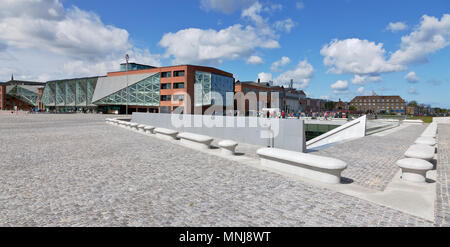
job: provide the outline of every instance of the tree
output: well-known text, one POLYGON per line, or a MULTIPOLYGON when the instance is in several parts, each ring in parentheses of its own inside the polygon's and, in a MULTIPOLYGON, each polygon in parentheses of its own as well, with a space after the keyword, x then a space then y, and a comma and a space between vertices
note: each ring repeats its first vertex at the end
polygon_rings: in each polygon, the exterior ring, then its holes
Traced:
POLYGON ((351 105, 350 107, 349 105, 349 110, 352 111, 356 111, 357 110, 355 106, 351 105))
POLYGON ((408 106, 413 107, 417 107, 418 105, 417 101, 412 101, 408 103, 408 106))
POLYGON ((325 108, 330 111, 331 111, 333 110, 335 106, 335 102, 331 101, 329 101, 325 103, 325 108))

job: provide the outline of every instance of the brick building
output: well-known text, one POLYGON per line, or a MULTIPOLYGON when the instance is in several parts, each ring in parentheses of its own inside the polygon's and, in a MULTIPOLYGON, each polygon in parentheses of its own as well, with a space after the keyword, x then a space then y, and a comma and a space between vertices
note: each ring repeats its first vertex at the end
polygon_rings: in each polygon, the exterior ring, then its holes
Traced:
POLYGON ((302 108, 303 109, 302 112, 310 113, 313 112, 322 112, 326 110, 325 107, 325 101, 321 99, 305 98, 301 100, 302 108))
POLYGON ((402 115, 406 113, 406 102, 399 96, 381 96, 375 95, 373 96, 358 96, 353 99, 349 104, 350 106, 354 106, 357 111, 365 113, 390 114, 402 114, 402 115))
POLYGON ((233 92, 233 87, 234 81, 233 74, 211 67, 188 65, 183 65, 163 67, 156 67, 146 68, 141 65, 134 70, 126 71, 110 72, 106 77, 99 77, 93 94, 92 101, 102 111, 116 107, 121 113, 125 112, 125 108, 128 102, 129 113, 136 112, 172 113, 172 112, 192 114, 195 112, 203 113, 209 106, 216 104, 226 107, 226 92, 233 92), (222 96, 223 102, 217 102, 212 92, 217 92, 222 96), (187 99, 186 95, 189 95, 190 103, 187 99))
POLYGON ((19 110, 28 111, 34 109, 44 109, 41 99, 45 85, 45 83, 39 82, 16 80, 12 76, 10 81, 4 83, 0 83, 0 110, 19 110))
MULTIPOLYGON (((258 79, 258 82, 249 81, 241 82, 238 81, 235 85, 234 92, 237 93, 241 92, 245 95, 247 95, 246 99, 249 99, 248 93, 251 92, 255 93, 257 102, 256 110, 260 112, 265 108, 278 108, 288 113, 297 113, 303 110, 302 100, 306 98, 306 94, 302 90, 298 90, 291 88, 285 88, 282 86, 272 86, 271 83, 265 82, 260 82, 258 79), (272 93, 278 93, 278 99, 272 98, 272 93), (264 97, 260 96, 267 95, 264 97)), ((248 100, 246 100, 245 103, 246 115, 248 115, 250 109, 248 100)), ((235 100, 235 110, 238 110, 237 100, 235 100)))

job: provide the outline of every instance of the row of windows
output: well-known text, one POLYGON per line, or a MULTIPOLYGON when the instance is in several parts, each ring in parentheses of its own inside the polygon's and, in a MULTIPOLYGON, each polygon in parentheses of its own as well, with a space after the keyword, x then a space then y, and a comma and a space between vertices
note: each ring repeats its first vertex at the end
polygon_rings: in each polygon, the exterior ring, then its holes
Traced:
MULTIPOLYGON (((172 97, 172 95, 161 95, 160 99, 162 100, 160 101, 171 101, 172 97)), ((184 95, 173 95, 173 100, 176 101, 184 101, 184 95)))
MULTIPOLYGON (((184 87, 184 82, 179 82, 181 83, 173 83, 173 88, 174 89, 184 89, 185 85, 184 87)), ((161 89, 171 89, 171 85, 172 85, 171 83, 161 83, 161 89)))
POLYGON ((265 92, 269 93, 273 92, 277 92, 279 91, 275 91, 260 89, 262 90, 251 88, 253 89, 250 89, 245 87, 244 86, 243 91, 246 95, 249 92, 255 92, 257 94, 260 92, 265 92))
POLYGON ((169 106, 161 106, 160 109, 160 113, 171 113, 172 108, 174 112, 176 110, 178 111, 176 112, 183 113, 184 111, 184 107, 182 106, 174 106, 173 108, 169 106))
POLYGON ((401 103, 383 103, 379 104, 371 103, 352 103, 355 105, 370 105, 368 106, 372 105, 376 106, 374 105, 384 105, 382 106, 387 105, 398 105, 396 106, 403 104, 401 103))
POLYGON ((403 111, 404 107, 403 106, 401 107, 396 106, 398 107, 364 107, 360 106, 357 108, 362 109, 385 109, 383 108, 390 109, 402 109, 403 111))
POLYGON ((386 99, 370 99, 368 100, 357 100, 354 102, 359 102, 357 103, 362 102, 402 102, 398 99, 392 99, 392 101, 389 99, 384 100, 386 99))
MULTIPOLYGON (((182 71, 174 71, 173 73, 173 77, 183 77, 185 75, 185 71, 184 70, 182 71)), ((172 72, 168 71, 170 72, 161 72, 161 78, 168 78, 172 77, 172 72)))

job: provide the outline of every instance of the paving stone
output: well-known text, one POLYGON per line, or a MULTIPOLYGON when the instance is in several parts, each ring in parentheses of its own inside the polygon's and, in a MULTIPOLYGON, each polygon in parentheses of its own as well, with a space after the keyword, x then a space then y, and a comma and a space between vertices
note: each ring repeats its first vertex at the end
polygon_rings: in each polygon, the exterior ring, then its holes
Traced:
MULTIPOLYGON (((283 176, 210 155, 104 123, 104 117, 96 115, 30 115, 26 116, 0 116, 0 156, 2 160, 0 168, 0 225, 5 226, 351 226, 402 226, 406 224, 413 226, 432 226, 435 222, 429 222, 399 211, 283 176)), ((448 209, 448 199, 445 205, 437 204, 437 208, 448 209)), ((445 180, 445 188, 441 191, 447 191, 448 184, 445 180)), ((442 225, 449 224, 447 219, 442 225)))
POLYGON ((354 140, 334 145, 325 149, 322 149, 312 153, 315 154, 340 159, 347 162, 348 168, 342 172, 342 176, 353 181, 353 183, 372 189, 383 191, 399 169, 395 161, 404 158, 404 153, 414 142, 424 130, 427 126, 412 125, 385 136, 368 136, 354 140))

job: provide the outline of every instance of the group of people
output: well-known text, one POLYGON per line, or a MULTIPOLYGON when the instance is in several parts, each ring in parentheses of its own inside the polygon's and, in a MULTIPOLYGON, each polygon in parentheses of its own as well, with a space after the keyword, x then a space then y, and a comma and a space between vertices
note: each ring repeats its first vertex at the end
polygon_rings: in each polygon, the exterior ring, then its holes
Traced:
POLYGON ((326 119, 337 118, 347 118, 347 113, 343 112, 303 112, 293 113, 291 112, 287 113, 284 111, 265 111, 267 112, 263 115, 264 114, 258 114, 258 116, 260 116, 268 118, 297 118, 306 117, 317 118, 322 117, 326 119))

